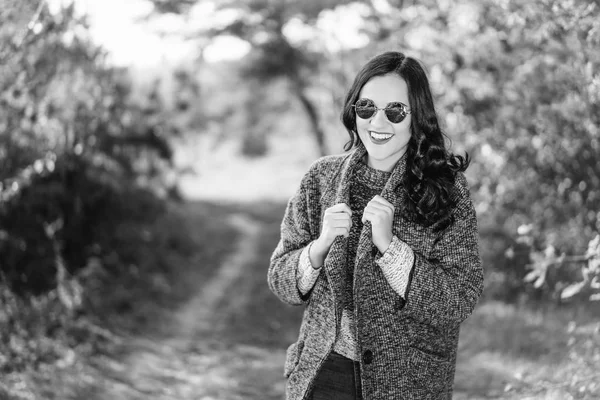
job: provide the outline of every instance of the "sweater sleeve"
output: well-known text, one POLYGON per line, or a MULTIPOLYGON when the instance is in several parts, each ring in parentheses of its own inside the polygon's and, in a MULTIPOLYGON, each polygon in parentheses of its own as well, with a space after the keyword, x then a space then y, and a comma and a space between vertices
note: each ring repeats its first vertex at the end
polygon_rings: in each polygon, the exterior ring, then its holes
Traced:
POLYGON ((381 269, 387 281, 394 291, 405 300, 411 272, 413 268, 415 256, 409 245, 399 239, 394 235, 388 248, 383 255, 376 257, 375 262, 381 269))
POLYGON ((310 260, 310 249, 313 242, 311 242, 308 246, 303 249, 300 255, 299 264, 297 271, 297 285, 299 290, 303 295, 307 295, 311 291, 315 284, 320 274, 322 267, 314 268, 310 260))
POLYGON ((283 302, 293 305, 302 305, 308 300, 309 294, 300 292, 298 285, 298 270, 302 253, 313 239, 317 239, 311 235, 311 223, 309 213, 309 207, 318 208, 314 202, 318 202, 319 197, 314 193, 317 184, 313 182, 314 165, 303 178, 299 188, 293 197, 288 202, 281 225, 279 242, 271 257, 267 277, 269 288, 283 302))
POLYGON ((453 223, 442 232, 434 244, 431 255, 427 258, 415 251, 414 265, 407 288, 405 299, 405 305, 400 312, 414 319, 442 329, 456 327, 472 313, 483 289, 483 271, 479 255, 478 244, 478 230, 475 210, 468 194, 465 178, 461 175, 463 182, 463 194, 455 210, 453 223))

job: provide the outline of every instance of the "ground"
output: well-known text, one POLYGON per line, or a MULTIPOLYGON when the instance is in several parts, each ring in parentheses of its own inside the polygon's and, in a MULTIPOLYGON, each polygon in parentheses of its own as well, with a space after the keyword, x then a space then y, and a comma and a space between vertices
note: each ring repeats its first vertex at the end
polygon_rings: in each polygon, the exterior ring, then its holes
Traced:
MULTIPOLYGON (((186 216, 184 229, 191 229, 191 239, 195 246, 178 278, 182 288, 192 288, 173 305, 131 310, 114 317, 115 321, 132 321, 127 329, 107 331, 107 346, 101 351, 82 358, 76 352, 62 362, 5 377, 6 397, 10 399, 111 400, 193 400, 282 399, 284 391, 283 365, 286 347, 296 339, 302 309, 282 304, 269 290, 265 279, 270 255, 277 242, 284 203, 222 204, 193 202, 179 206, 178 213, 186 216), (212 233, 212 228, 225 226, 230 230, 231 242, 212 233)), ((485 299, 481 302, 473 316, 464 323, 461 335, 454 399, 600 399, 600 377, 594 365, 600 365, 600 335, 597 322, 568 313, 530 310, 485 299)), ((177 283, 171 289, 177 293, 177 283)))

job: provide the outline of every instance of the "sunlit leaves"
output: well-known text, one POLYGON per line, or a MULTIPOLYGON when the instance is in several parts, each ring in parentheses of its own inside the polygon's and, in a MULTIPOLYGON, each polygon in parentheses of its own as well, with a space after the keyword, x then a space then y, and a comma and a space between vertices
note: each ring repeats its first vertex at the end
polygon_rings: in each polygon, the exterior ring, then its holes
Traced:
POLYGON ((524 278, 524 281, 529 283, 538 290, 544 287, 548 290, 559 296, 560 300, 565 301, 583 297, 590 300, 600 300, 600 234, 594 237, 588 244, 588 248, 585 254, 568 256, 564 253, 558 254, 555 248, 549 244, 543 251, 531 250, 530 255, 531 263, 527 266, 530 270, 524 278), (574 280, 572 274, 565 273, 561 274, 568 264, 580 265, 581 274, 574 280), (553 276, 549 280, 549 275, 553 276))
POLYGON ((2 209, 3 205, 19 194, 22 190, 32 184, 34 178, 45 176, 54 171, 55 165, 56 155, 52 153, 48 153, 45 157, 34 161, 33 163, 17 173, 13 178, 0 183, 0 210, 2 209))

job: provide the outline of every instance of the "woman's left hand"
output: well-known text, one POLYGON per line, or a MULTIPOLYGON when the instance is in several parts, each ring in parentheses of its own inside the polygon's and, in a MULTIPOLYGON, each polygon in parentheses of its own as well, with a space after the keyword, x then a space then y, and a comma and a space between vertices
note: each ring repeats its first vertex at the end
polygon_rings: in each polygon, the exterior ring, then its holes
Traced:
POLYGON ((386 251, 390 244, 393 236, 392 230, 392 226, 395 208, 392 204, 379 195, 376 195, 366 206, 363 212, 362 220, 363 224, 367 221, 371 221, 372 231, 372 240, 374 244, 382 254, 386 251))

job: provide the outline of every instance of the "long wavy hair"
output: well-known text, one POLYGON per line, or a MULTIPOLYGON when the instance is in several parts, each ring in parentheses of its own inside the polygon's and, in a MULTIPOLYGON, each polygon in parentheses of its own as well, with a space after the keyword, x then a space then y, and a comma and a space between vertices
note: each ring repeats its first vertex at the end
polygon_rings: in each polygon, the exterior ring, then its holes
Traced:
POLYGON ((468 153, 464 157, 452 154, 446 147, 444 134, 440 128, 427 76, 423 68, 418 61, 399 52, 386 52, 371 59, 358 73, 346 96, 341 118, 350 136, 350 140, 343 149, 349 150, 362 144, 357 132, 355 111, 352 106, 358 99, 363 86, 373 77, 396 73, 406 82, 412 118, 410 127, 411 137, 408 143, 406 156, 407 168, 403 180, 404 193, 406 194, 408 212, 405 216, 424 226, 433 226, 435 230, 441 230, 452 222, 452 210, 455 205, 453 190, 457 173, 465 171, 470 163, 468 153))

